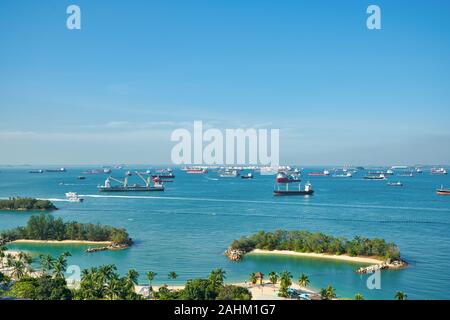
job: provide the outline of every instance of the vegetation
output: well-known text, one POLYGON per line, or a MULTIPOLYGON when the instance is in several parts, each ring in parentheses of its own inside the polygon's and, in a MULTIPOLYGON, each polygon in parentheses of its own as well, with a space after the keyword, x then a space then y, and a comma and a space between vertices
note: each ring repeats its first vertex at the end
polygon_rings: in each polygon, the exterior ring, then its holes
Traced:
POLYGON ((306 288, 310 283, 309 277, 303 273, 300 276, 298 283, 301 287, 305 287, 306 288))
POLYGON ((274 232, 267 232, 261 231, 248 237, 243 237, 238 240, 234 240, 231 245, 231 249, 240 250, 248 252, 254 249, 273 250, 286 250, 298 252, 319 253, 338 255, 343 254, 347 254, 351 256, 374 256, 386 259, 400 259, 400 253, 398 247, 393 243, 388 243, 382 239, 370 239, 358 236, 351 240, 341 237, 334 237, 317 232, 313 233, 306 231, 288 231, 278 230, 274 232))
POLYGON ((335 289, 330 285, 326 288, 324 288, 320 290, 320 294, 322 298, 322 299, 327 300, 331 300, 336 298, 336 296, 335 289))
POLYGON ((276 272, 272 271, 269 274, 269 281, 273 284, 271 285, 275 285, 278 281, 279 276, 278 275, 276 272))
POLYGON ((288 290, 289 288, 292 284, 292 279, 293 277, 291 273, 287 271, 283 271, 280 275, 280 283, 279 296, 287 298, 289 295, 288 290))
POLYGON ((401 291, 397 291, 399 292, 396 292, 395 297, 396 300, 406 300, 407 298, 407 294, 401 291))
POLYGON ((356 293, 354 299, 355 300, 364 300, 363 296, 359 293, 356 293))
POLYGON ((46 215, 43 214, 30 217, 25 227, 20 227, 0 233, 0 239, 7 241, 12 241, 20 239, 35 240, 55 240, 59 241, 66 240, 95 241, 109 241, 118 245, 127 245, 131 244, 131 240, 125 229, 117 228, 95 224, 84 224, 76 222, 65 222, 60 218, 55 218, 51 215, 46 215))
POLYGON ((57 209, 51 201, 45 200, 40 200, 32 198, 24 198, 16 197, 18 198, 13 197, 6 200, 0 200, 0 210, 25 211, 37 210, 41 211, 46 210, 55 210, 57 209))

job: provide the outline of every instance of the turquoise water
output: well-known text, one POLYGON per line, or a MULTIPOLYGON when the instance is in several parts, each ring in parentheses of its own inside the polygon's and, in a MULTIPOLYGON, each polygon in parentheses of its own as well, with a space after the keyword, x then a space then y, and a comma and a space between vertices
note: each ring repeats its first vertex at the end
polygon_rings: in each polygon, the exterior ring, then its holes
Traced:
MULTIPOLYGON (((364 173, 359 173, 352 178, 306 177, 313 185, 316 192, 313 197, 276 197, 272 195, 274 177, 256 174, 253 180, 219 178, 212 172, 207 175, 190 175, 175 169, 176 182, 166 184, 166 191, 162 193, 131 193, 106 195, 97 193, 96 186, 104 181, 106 175, 86 175, 86 180, 75 179, 85 168, 69 168, 67 173, 28 174, 29 168, 2 168, 0 175, 0 197, 25 196, 53 199, 60 209, 53 214, 66 220, 107 224, 126 228, 135 241, 135 245, 128 250, 87 254, 84 246, 70 245, 10 245, 12 249, 28 250, 34 254, 49 253, 54 255, 67 250, 73 254, 68 263, 78 265, 82 268, 110 263, 115 263, 121 273, 135 267, 141 274, 140 282, 145 283, 145 271, 158 272, 156 283, 168 282, 166 274, 171 271, 179 273, 178 283, 190 278, 206 276, 214 267, 226 269, 228 281, 246 281, 250 272, 291 271, 297 279, 301 271, 310 276, 312 287, 318 289, 332 283, 340 297, 353 297, 357 291, 367 298, 391 299, 397 290, 405 291, 410 299, 450 299, 450 270, 450 197, 438 196, 433 191, 441 185, 450 185, 448 176, 432 176, 425 172, 414 177, 393 177, 393 181, 402 180, 404 188, 386 187, 386 181, 368 181, 363 179, 364 173), (314 259, 279 256, 249 256, 239 263, 230 262, 222 254, 233 239, 262 230, 302 229, 349 237, 357 235, 379 237, 398 243, 404 258, 411 263, 406 270, 381 272, 381 290, 369 290, 366 286, 367 275, 358 275, 354 271, 360 264, 314 259), (64 198, 64 192, 74 191, 86 196, 84 203, 72 203, 56 200, 64 198)), ((31 213, 0 212, 0 230, 25 224, 31 213)), ((115 169, 115 177, 123 176, 123 172, 115 169)))

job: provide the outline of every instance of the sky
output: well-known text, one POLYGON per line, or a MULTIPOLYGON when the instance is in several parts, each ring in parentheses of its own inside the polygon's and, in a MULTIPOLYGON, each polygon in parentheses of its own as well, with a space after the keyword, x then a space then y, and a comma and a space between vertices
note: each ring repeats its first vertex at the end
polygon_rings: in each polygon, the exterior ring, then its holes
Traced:
POLYGON ((201 120, 207 126, 223 130, 227 128, 280 128, 280 161, 287 164, 328 165, 450 164, 450 2, 445 0, 422 1, 348 0, 335 1, 199 0, 146 1, 102 0, 1 0, 0 5, 0 164, 101 164, 128 163, 169 164, 172 146, 170 133, 177 128, 191 128, 194 120, 201 120), (367 6, 375 4, 381 8, 381 31, 366 28, 367 6), (81 30, 68 30, 66 7, 76 3, 81 9, 81 30))

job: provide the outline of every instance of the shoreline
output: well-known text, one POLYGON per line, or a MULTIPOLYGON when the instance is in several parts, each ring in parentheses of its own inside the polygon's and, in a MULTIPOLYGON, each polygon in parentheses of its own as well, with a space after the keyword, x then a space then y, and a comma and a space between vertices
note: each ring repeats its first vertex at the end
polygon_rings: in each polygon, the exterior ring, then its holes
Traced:
POLYGON ((353 257, 346 255, 334 255, 318 253, 307 253, 299 252, 284 250, 269 250, 255 249, 245 254, 256 255, 281 255, 303 257, 310 258, 323 259, 334 260, 348 262, 370 264, 380 264, 384 262, 384 261, 374 257, 353 257))
POLYGON ((35 240, 23 239, 19 239, 17 240, 12 241, 9 243, 18 244, 34 243, 37 244, 72 244, 91 245, 112 245, 113 243, 109 241, 99 241, 77 240, 35 240))

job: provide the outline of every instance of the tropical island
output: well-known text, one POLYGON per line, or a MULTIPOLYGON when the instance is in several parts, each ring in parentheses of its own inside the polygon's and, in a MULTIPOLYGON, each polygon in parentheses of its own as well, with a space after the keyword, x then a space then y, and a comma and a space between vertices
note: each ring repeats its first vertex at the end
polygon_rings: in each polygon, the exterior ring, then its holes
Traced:
POLYGON ((55 218, 51 215, 40 214, 32 216, 29 219, 26 226, 0 232, 0 243, 17 242, 54 243, 68 243, 101 244, 106 246, 94 248, 87 252, 106 250, 127 248, 132 244, 132 240, 125 229, 108 226, 104 226, 97 224, 85 224, 73 221, 69 222, 65 222, 60 218, 55 218))
POLYGON ((267 232, 261 231, 247 237, 243 237, 232 242, 229 248, 225 251, 225 255, 232 261, 239 261, 246 253, 261 254, 280 254, 339 260, 353 262, 372 264, 371 266, 358 269, 357 272, 362 273, 373 272, 377 270, 390 269, 398 269, 406 266, 406 262, 401 260, 399 248, 396 244, 387 242, 383 239, 371 239, 359 236, 355 236, 351 241, 343 237, 335 237, 318 232, 278 230, 274 232, 267 232))
POLYGON ((8 199, 0 200, 0 210, 7 211, 49 211, 57 209, 55 205, 50 201, 46 200, 42 200, 31 198, 12 197, 8 199))

